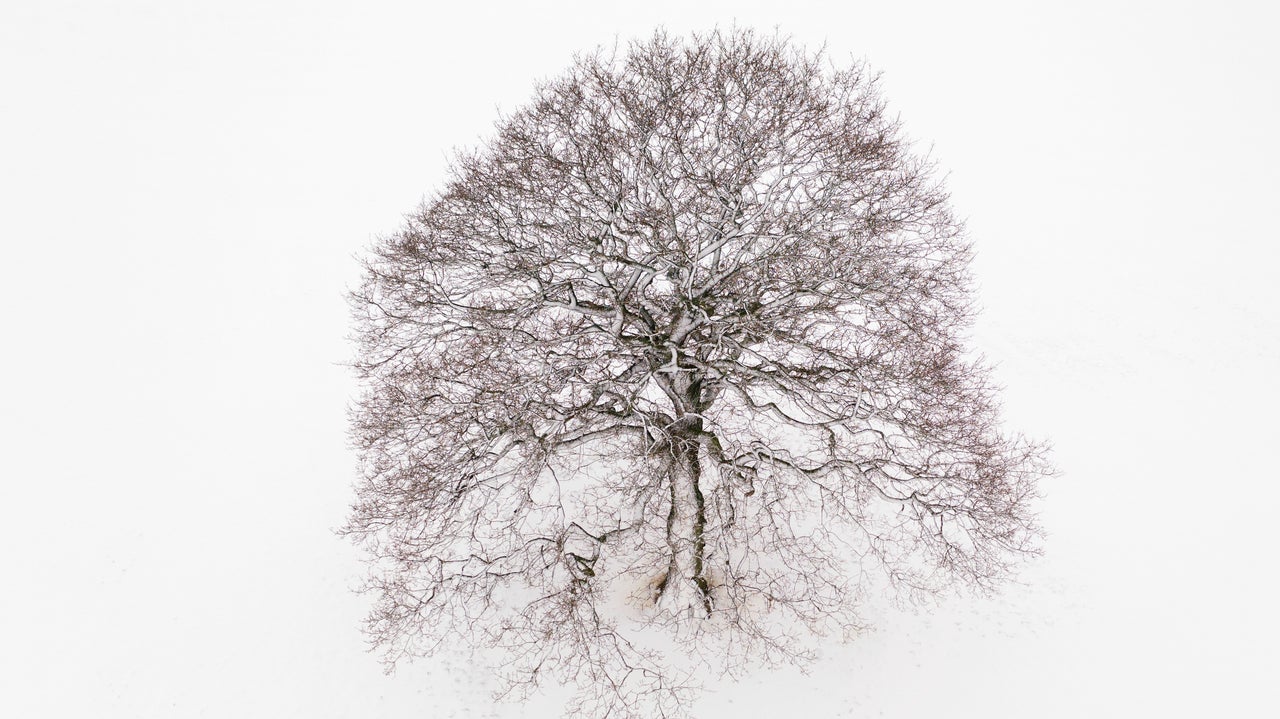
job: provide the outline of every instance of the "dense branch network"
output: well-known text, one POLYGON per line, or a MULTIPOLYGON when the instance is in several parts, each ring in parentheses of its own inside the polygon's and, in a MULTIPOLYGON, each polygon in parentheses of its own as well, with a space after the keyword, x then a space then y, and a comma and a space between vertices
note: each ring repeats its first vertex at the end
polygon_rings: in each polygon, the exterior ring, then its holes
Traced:
POLYGON ((1028 505, 1043 467, 1038 447, 1000 433, 987 370, 966 356, 960 340, 970 316, 967 243, 927 162, 912 154, 864 69, 840 70, 781 41, 736 31, 677 41, 660 34, 620 55, 581 57, 565 76, 542 86, 532 104, 502 121, 488 146, 458 158, 451 183, 374 250, 363 287, 354 294, 365 393, 352 413, 365 475, 348 529, 371 552, 378 603, 369 630, 390 659, 432 651, 451 637, 504 649, 518 689, 548 674, 582 684, 584 709, 653 715, 679 714, 692 682, 624 631, 627 618, 667 626, 725 660, 802 656, 805 632, 856 628, 856 591, 876 574, 909 591, 930 592, 955 582, 986 588, 1006 574, 1011 562, 1033 550, 1036 530, 1028 505), (617 611, 618 596, 634 601, 632 613, 617 611))

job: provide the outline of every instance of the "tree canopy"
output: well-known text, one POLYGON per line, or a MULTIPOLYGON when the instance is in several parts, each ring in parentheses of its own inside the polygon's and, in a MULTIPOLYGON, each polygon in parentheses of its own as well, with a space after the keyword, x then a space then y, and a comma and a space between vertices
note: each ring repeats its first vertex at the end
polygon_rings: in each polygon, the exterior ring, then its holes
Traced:
POLYGON ((713 656, 721 668, 807 655, 815 633, 856 629, 858 590, 879 578, 907 592, 929 593, 955 585, 990 588, 1037 545, 1031 500, 1045 467, 1040 447, 1001 430, 988 370, 963 345, 973 312, 969 242, 928 159, 914 153, 864 66, 841 68, 780 38, 733 30, 678 40, 661 33, 622 50, 581 56, 564 75, 541 85, 528 105, 501 119, 487 144, 456 157, 449 182, 371 251, 363 285, 353 294, 364 392, 351 413, 364 474, 347 531, 369 552, 376 605, 367 628, 388 659, 434 652, 447 641, 500 649, 512 688, 535 686, 544 674, 580 684, 583 710, 650 716, 680 713, 695 680, 632 631, 635 624, 670 628, 686 650, 713 656))

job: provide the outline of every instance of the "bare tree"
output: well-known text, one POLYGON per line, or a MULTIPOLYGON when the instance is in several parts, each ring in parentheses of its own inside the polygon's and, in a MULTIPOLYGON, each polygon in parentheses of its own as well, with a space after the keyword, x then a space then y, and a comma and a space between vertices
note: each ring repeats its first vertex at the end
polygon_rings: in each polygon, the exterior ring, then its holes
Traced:
POLYGON ((546 675, 581 686, 578 711, 611 716, 668 716, 682 713, 701 665, 732 672, 746 661, 804 658, 816 634, 857 629, 857 591, 877 576, 910 593, 929 593, 954 585, 988 588, 1035 547, 1037 531, 1029 504, 1044 468, 1040 447, 1000 431, 987 371, 961 344, 972 311, 968 272, 970 247, 927 160, 912 154, 864 68, 841 69, 782 40, 734 30, 679 41, 660 33, 619 53, 581 57, 562 78, 543 84, 529 106, 501 120, 488 146, 457 158, 450 183, 372 252, 363 288, 354 293, 364 394, 352 412, 365 474, 347 530, 370 552, 377 604, 367 628, 390 662, 452 644, 500 648, 509 691, 528 690, 546 675), (655 627, 667 627, 699 661, 687 665, 649 640, 655 627))

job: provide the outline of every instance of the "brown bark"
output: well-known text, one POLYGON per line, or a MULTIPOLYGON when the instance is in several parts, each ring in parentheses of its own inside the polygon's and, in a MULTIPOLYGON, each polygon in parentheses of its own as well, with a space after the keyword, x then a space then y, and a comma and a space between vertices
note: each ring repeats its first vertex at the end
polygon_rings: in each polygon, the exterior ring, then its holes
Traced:
POLYGON ((710 615, 712 605, 709 584, 705 575, 705 502, 700 484, 701 470, 698 444, 693 438, 679 437, 671 448, 671 460, 667 475, 670 492, 670 506, 667 523, 667 541, 671 554, 667 576, 660 588, 660 605, 679 614, 689 607, 710 615))

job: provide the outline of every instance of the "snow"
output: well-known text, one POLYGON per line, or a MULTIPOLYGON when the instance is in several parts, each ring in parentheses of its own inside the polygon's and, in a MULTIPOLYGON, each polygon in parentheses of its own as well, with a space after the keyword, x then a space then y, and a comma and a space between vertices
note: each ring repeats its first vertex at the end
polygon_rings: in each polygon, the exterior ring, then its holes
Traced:
POLYGON ((422 3, 308 4, 305 13, 286 3, 157 3, 13 2, 0 11, 0 173, 5 400, 0 429, 0 638, 0 717, 553 717, 561 697, 551 693, 526 707, 489 705, 487 674, 452 655, 405 666, 388 678, 357 632, 366 601, 349 591, 361 577, 355 551, 331 533, 345 515, 356 465, 343 436, 353 381, 339 364, 350 355, 342 290, 359 276, 353 256, 439 185, 448 149, 486 134, 495 107, 516 108, 535 80, 559 72, 574 51, 649 32, 660 21, 678 32, 737 21, 865 59, 885 72, 884 93, 912 136, 931 148, 977 244, 982 307, 974 342, 998 367, 1008 426, 1051 441, 1061 476, 1045 485, 1046 554, 998 598, 959 597, 918 609, 868 597, 870 631, 847 646, 831 643, 808 675, 788 667, 710 686, 696 716, 1005 717, 1270 716, 1280 699, 1274 523, 1280 492, 1272 453, 1280 388, 1280 297, 1273 278, 1279 247, 1268 212, 1280 187, 1274 11, 1254 2, 1214 6, 1078 3, 1057 7, 910 3, 840 9, 805 3, 672 3, 609 7, 580 3, 434 8, 422 3))

